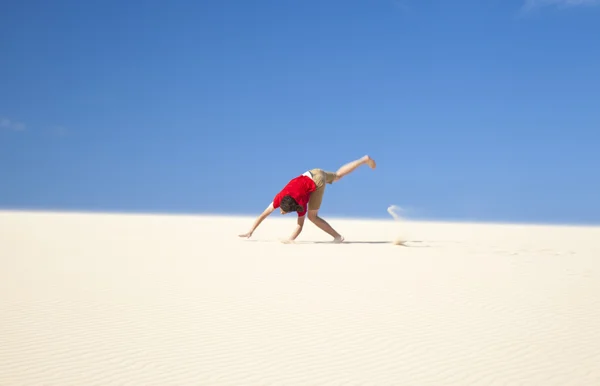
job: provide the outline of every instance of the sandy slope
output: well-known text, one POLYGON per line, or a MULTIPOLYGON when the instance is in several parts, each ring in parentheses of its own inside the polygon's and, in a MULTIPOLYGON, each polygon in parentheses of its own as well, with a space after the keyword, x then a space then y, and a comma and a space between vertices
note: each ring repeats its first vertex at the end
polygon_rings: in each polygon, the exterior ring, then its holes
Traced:
POLYGON ((600 228, 418 223, 330 220, 351 243, 339 245, 316 242, 329 239, 310 223, 296 245, 283 245, 276 240, 292 232, 294 218, 275 215, 265 221, 250 241, 235 237, 249 228, 252 218, 92 214, 20 213, 0 212, 0 385, 341 385, 600 385, 600 228), (411 240, 406 248, 388 243, 399 235, 411 240))

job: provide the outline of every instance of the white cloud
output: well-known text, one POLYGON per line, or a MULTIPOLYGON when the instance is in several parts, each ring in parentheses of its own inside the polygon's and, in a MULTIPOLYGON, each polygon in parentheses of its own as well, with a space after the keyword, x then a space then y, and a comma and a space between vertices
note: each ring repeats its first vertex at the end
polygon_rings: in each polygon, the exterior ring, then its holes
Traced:
POLYGON ((524 9, 527 10, 549 6, 553 6, 561 8, 580 6, 587 6, 600 5, 600 0, 525 0, 524 9))
POLYGON ((25 124, 24 124, 20 122, 12 121, 7 118, 4 118, 0 117, 0 129, 7 129, 13 131, 24 131, 26 128, 25 124))

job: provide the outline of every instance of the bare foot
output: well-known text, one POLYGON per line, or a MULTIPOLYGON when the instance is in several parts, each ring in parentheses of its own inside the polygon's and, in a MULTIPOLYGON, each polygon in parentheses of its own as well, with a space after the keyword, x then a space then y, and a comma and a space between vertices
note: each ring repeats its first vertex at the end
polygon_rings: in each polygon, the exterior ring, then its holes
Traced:
POLYGON ((375 169, 376 167, 376 163, 370 156, 366 155, 363 158, 367 164, 368 164, 371 169, 375 169))
POLYGON ((338 236, 340 237, 335 237, 334 239, 334 243, 341 243, 345 240, 343 236, 338 236))

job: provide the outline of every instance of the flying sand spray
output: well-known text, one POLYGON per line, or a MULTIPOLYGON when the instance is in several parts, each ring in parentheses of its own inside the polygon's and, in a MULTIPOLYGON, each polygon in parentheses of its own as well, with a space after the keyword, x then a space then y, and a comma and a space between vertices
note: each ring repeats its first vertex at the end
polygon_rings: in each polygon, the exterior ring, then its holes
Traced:
MULTIPOLYGON (((397 221, 401 221, 403 220, 397 212, 398 211, 402 210, 401 208, 395 205, 392 205, 387 208, 388 213, 397 221)), ((405 244, 407 240, 405 240, 400 236, 393 241, 394 246, 395 245, 403 245, 405 244)))

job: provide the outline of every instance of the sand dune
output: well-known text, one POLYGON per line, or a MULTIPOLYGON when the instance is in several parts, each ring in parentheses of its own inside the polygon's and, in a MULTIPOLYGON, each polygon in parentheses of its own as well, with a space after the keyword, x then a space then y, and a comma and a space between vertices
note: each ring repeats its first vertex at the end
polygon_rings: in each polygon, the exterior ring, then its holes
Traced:
POLYGON ((325 242, 329 237, 309 223, 295 246, 277 242, 293 230, 294 218, 275 215, 265 221, 249 241, 235 236, 247 230, 254 218, 191 216, 0 212, 0 385, 251 385, 537 385, 600 385, 600 228, 436 223, 328 219, 349 241, 340 245, 325 242), (391 244, 398 236, 408 241, 404 247, 391 244))

